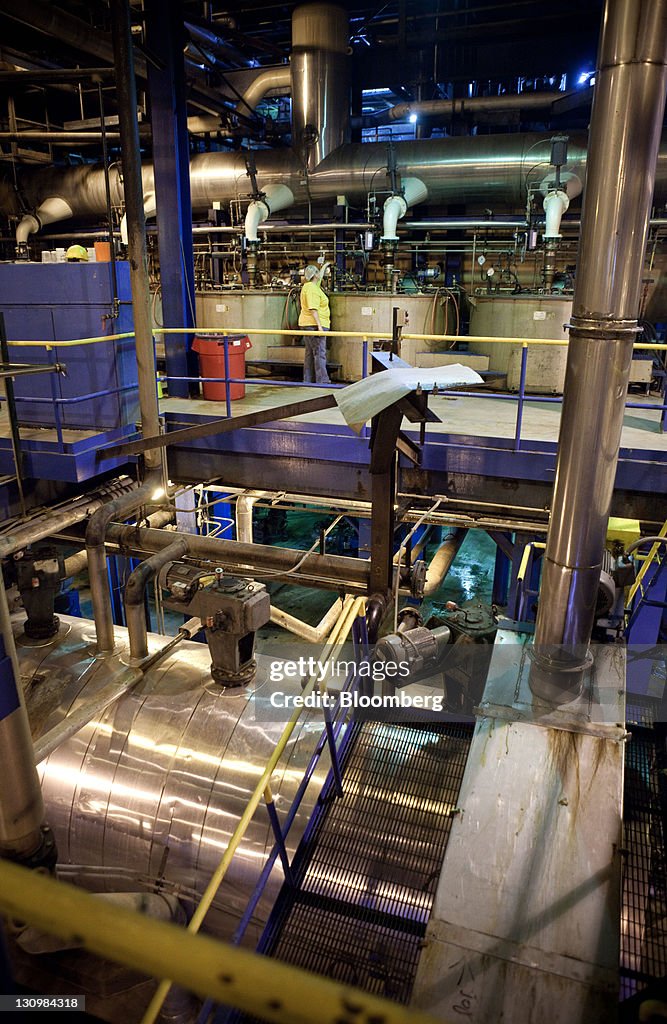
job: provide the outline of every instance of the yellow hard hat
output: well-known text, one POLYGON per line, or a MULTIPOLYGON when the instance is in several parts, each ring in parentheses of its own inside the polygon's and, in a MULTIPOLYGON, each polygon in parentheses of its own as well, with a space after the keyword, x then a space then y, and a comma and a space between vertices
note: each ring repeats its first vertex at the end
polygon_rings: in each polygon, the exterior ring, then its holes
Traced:
POLYGON ((88 260, 88 253, 86 248, 78 244, 74 244, 67 249, 66 254, 66 261, 81 262, 88 260))

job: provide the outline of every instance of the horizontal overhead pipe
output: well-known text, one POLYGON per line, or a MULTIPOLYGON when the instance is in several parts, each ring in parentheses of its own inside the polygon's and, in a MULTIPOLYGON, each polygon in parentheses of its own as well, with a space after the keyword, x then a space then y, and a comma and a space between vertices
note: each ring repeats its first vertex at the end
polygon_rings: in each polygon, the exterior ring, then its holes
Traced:
MULTIPOLYGON (((214 561, 218 565, 251 577, 255 572, 259 580, 267 574, 277 579, 287 578, 305 585, 338 591, 345 590, 358 594, 366 592, 369 575, 369 565, 367 561, 345 556, 326 555, 264 545, 243 543, 215 538, 190 535, 188 558, 214 561)), ((108 541, 114 543, 123 551, 139 553, 161 551, 175 540, 173 532, 112 523, 105 532, 108 541)))
MULTIPOLYGON (((534 165, 549 165, 550 139, 532 134, 460 137, 395 143, 396 167, 402 178, 418 178, 427 190, 430 203, 454 202, 504 208, 524 208, 526 176, 534 165)), ((346 144, 336 149, 309 174, 306 182, 300 157, 292 150, 256 151, 257 186, 262 192, 271 184, 284 184, 292 191, 296 205, 341 194, 364 203, 370 191, 386 189, 387 148, 383 143, 346 144)), ((44 198, 55 194, 67 201, 76 217, 105 215, 107 207, 103 168, 87 165, 70 168, 19 169, 21 191, 26 203, 35 209, 44 198)), ((197 153, 190 161, 192 205, 200 213, 210 208, 213 202, 245 199, 250 189, 244 153, 230 152, 197 153)), ((586 138, 583 133, 571 133, 568 164, 562 169, 585 180, 586 138)), ((11 179, 0 179, 0 210, 5 213, 19 213, 11 179)), ((123 204, 123 186, 118 167, 108 169, 112 204, 123 204)), ((146 163, 142 168, 144 192, 154 191, 153 166, 146 163)), ((657 198, 667 193, 667 148, 656 192, 657 198)))
POLYGON ((545 92, 510 94, 503 95, 407 102, 398 104, 380 113, 377 120, 400 121, 415 115, 419 117, 443 117, 448 118, 470 114, 502 112, 516 110, 544 109, 575 94, 576 90, 565 92, 545 92))
MULTIPOLYGON (((22 130, 18 131, 0 131, 0 139, 19 142, 24 141, 42 141, 46 143, 62 143, 66 145, 86 143, 99 144, 102 138, 102 133, 98 131, 68 131, 38 130, 22 130)), ((117 141, 121 138, 119 132, 106 132, 106 138, 113 141, 117 141)))

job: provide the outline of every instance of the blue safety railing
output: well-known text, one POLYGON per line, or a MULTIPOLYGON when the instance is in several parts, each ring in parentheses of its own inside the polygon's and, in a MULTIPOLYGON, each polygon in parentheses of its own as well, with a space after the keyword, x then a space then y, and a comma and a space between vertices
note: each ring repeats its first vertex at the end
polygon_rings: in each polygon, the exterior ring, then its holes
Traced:
MULTIPOLYGON (((526 403, 562 404, 563 396, 526 394, 527 365, 529 348, 525 342, 522 347, 519 386, 517 393, 481 390, 475 391, 456 389, 438 389, 438 395, 462 398, 482 398, 500 401, 509 401, 517 403, 514 438, 514 451, 521 450, 524 409, 526 403)), ((229 362, 228 339, 225 335, 222 339, 226 372, 224 377, 174 377, 168 374, 160 375, 159 380, 167 383, 171 380, 182 382, 213 382, 227 385, 225 392, 226 416, 232 416, 230 385, 237 384, 260 386, 292 387, 322 389, 335 389, 344 387, 344 384, 320 384, 297 381, 280 381, 248 377, 241 378, 229 376, 228 371, 229 362)), ((658 411, 662 413, 660 426, 663 433, 667 428, 667 400, 658 403, 627 401, 625 405, 626 409, 640 409, 646 411, 658 411)), ((367 378, 368 348, 368 341, 364 340, 362 347, 362 378, 367 378)))
MULTIPOLYGON (((340 696, 334 706, 324 708, 324 728, 318 740, 292 802, 281 825, 274 803, 267 804, 275 841, 231 940, 232 945, 240 945, 253 918, 277 860, 281 861, 287 885, 294 884, 287 847, 287 839, 314 774, 325 749, 329 752, 331 767, 322 792, 333 791, 339 798, 343 793, 341 762, 351 732, 345 726, 350 724, 349 708, 342 708, 340 696)), ((365 616, 356 616, 352 626, 352 632, 355 670, 349 671, 341 693, 354 692, 360 683, 359 668, 369 658, 369 646, 365 616)), ((197 1020, 199 1024, 206 1024, 214 1007, 213 1001, 209 999, 203 1005, 197 1020)))

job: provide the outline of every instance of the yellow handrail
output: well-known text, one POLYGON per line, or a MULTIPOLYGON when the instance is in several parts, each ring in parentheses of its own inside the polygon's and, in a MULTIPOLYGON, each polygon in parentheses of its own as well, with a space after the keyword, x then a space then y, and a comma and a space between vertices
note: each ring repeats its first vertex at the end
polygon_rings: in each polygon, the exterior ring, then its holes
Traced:
MULTIPOLYGON (((291 716, 258 781, 224 853, 207 886, 187 928, 190 933, 198 932, 221 884, 236 851, 269 784, 274 770, 303 712, 304 708, 297 708, 291 716)), ((361 613, 365 604, 365 597, 357 597, 344 609, 321 653, 321 661, 325 664, 333 657, 335 645, 344 642, 357 615, 361 613)), ((161 982, 142 1019, 142 1024, 154 1024, 174 979, 161 982)), ((311 676, 302 692, 302 696, 307 696, 315 686, 316 676, 311 676)))
POLYGON ((136 337, 134 332, 125 332, 123 333, 71 340, 59 341, 52 340, 48 341, 38 340, 8 340, 7 344, 11 346, 22 347, 29 347, 33 346, 44 347, 48 350, 55 348, 97 344, 104 342, 120 340, 136 337))
MULTIPOLYGON (((461 341, 488 344, 506 344, 527 346, 538 345, 568 346, 569 342, 568 338, 562 339, 523 338, 482 336, 408 333, 404 332, 400 337, 410 340, 457 342, 461 341)), ((216 335, 233 334, 283 336, 290 337, 303 335, 303 328, 283 329, 232 327, 227 325, 214 327, 154 328, 153 335, 178 334, 216 335)), ((119 334, 63 341, 45 340, 9 340, 7 345, 20 347, 39 346, 47 349, 93 344, 135 337, 134 332, 126 332, 119 334)), ((387 332, 375 330, 366 332, 352 331, 327 331, 327 337, 368 340, 374 338, 387 338, 387 332)), ((644 350, 667 350, 667 343, 635 343, 633 348, 644 350)))
POLYGON ((312 1024, 315 1014, 318 1024, 333 1024, 350 1018, 350 1007, 354 1007, 354 1021, 380 1020, 389 1024, 437 1024, 434 1017, 360 990, 204 936, 190 934, 173 923, 156 920, 115 905, 67 884, 0 858, 0 912, 101 956, 155 978, 167 975, 190 992, 278 1024, 312 1024))
POLYGON ((528 566, 528 562, 530 554, 533 549, 546 549, 546 543, 542 542, 528 542, 524 548, 520 565, 516 578, 517 582, 522 582, 525 578, 528 566))
MULTIPOLYGON (((635 580, 628 593, 627 603, 627 607, 630 607, 638 589, 641 593, 642 599, 644 595, 643 581, 650 567, 661 552, 663 546, 656 543, 650 549, 644 560, 635 580)), ((665 522, 662 527, 657 536, 662 537, 667 536, 667 522, 665 522)))

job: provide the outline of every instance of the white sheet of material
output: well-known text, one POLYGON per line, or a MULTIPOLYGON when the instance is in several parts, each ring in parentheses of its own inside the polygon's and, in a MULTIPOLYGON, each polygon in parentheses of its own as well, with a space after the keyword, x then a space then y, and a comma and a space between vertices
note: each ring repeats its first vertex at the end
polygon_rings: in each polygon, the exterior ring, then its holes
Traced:
POLYGON ((483 383, 483 378, 471 368, 458 364, 429 368, 405 368, 384 370, 334 392, 337 404, 349 426, 358 432, 365 423, 384 409, 419 387, 426 391, 445 390, 454 386, 483 383))

